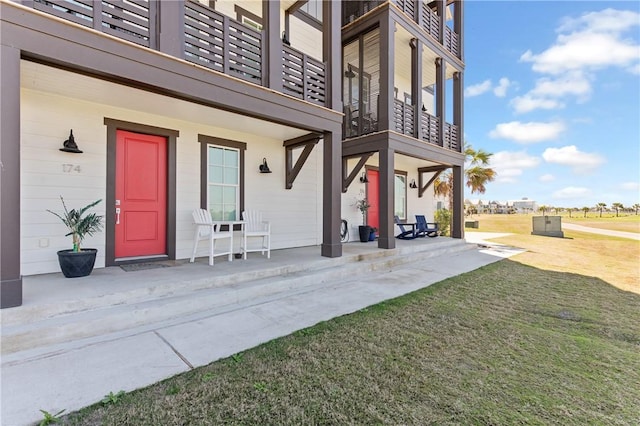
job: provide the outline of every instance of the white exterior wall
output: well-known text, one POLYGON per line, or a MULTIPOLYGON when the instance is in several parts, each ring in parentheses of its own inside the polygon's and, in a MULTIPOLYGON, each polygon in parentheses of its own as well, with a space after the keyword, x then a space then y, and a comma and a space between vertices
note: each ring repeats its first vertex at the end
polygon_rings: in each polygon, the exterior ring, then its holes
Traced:
MULTIPOLYGON (((422 198, 418 198, 419 188, 413 189, 408 186, 413 178, 418 184, 418 175, 417 171, 418 167, 424 166, 424 162, 405 156, 396 154, 394 158, 395 166, 395 171, 407 172, 407 222, 415 222, 415 215, 425 215, 428 222, 434 221, 434 216, 436 208, 436 203, 433 193, 433 186, 429 187, 422 198)), ((359 178, 366 167, 365 166, 351 184, 346 193, 342 193, 342 219, 347 220, 349 231, 349 241, 359 241, 358 226, 363 225, 363 218, 361 212, 354 206, 357 200, 365 198, 366 192, 366 184, 360 182, 359 178)), ((374 154, 369 160, 366 165, 375 167, 379 167, 378 156, 374 154)), ((348 171, 352 170, 357 163, 357 159, 352 159, 348 161, 348 171)), ((394 229, 395 234, 398 229, 394 229)))
MULTIPOLYGON (((285 190, 284 153, 282 141, 259 136, 259 129, 253 134, 174 119, 169 114, 165 116, 145 113, 23 88, 21 96, 21 274, 29 275, 59 271, 56 251, 71 248, 71 237, 65 237, 66 227, 54 216, 45 210, 63 211, 59 197, 63 196, 69 208, 79 208, 97 199, 103 200, 93 211, 104 215, 106 207, 106 134, 105 117, 113 119, 176 130, 180 132, 177 142, 176 211, 176 258, 181 259, 190 257, 194 230, 190 213, 200 205, 200 151, 199 134, 246 142, 245 163, 245 208, 261 210, 265 219, 271 221, 273 249, 321 244, 322 214, 322 142, 316 146, 298 176, 291 190, 285 190), (61 152, 62 142, 68 138, 70 127, 74 130, 75 141, 84 153, 80 154, 61 152), (265 175, 257 172, 264 156, 273 172, 265 175)), ((105 231, 85 239, 83 246, 99 248, 96 267, 105 267, 105 231)), ((155 103, 162 96, 130 89, 137 101, 155 103)), ((239 246, 241 233, 236 233, 235 244, 239 246)), ((215 114, 215 110, 203 107, 210 114, 215 114)))

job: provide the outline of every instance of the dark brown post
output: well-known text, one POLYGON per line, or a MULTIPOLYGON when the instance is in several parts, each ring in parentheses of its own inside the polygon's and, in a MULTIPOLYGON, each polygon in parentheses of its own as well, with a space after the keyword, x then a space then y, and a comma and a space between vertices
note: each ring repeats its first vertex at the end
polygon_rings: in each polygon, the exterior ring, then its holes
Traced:
POLYGON ((444 45, 445 41, 446 16, 446 4, 445 0, 436 0, 436 7, 437 13, 439 20, 439 42, 444 45))
POLYGON ((464 72, 455 72, 453 75, 453 123, 457 128, 457 141, 460 152, 464 152, 464 76, 464 72))
POLYGON ((325 257, 342 257, 342 245, 340 239, 341 209, 341 197, 343 180, 342 173, 336 173, 342 168, 342 131, 340 125, 336 129, 324 133, 323 142, 323 236, 323 241, 321 247, 321 255, 325 257))
POLYGON ((0 75, 0 86, 2 90, 0 101, 0 189, 1 196, 0 203, 0 308, 19 307, 22 303, 21 248, 20 221, 20 50, 12 47, 0 44, 0 61, 2 68, 0 75))
POLYGON ((393 221, 394 209, 394 172, 395 168, 394 159, 394 149, 383 149, 379 151, 379 198, 380 202, 379 211, 379 231, 378 248, 390 249, 395 248, 394 225, 393 221))
POLYGON ((342 112, 342 76, 341 69, 342 65, 341 34, 341 2, 333 1, 325 1, 323 4, 323 60, 325 63, 326 94, 325 107, 342 112))
POLYGON ((464 187, 463 180, 464 170, 462 166, 455 166, 452 168, 453 178, 453 207, 451 223, 452 223, 451 236, 454 238, 464 238, 464 233, 463 222, 464 218, 463 211, 463 207, 464 187))
POLYGON ((464 49, 463 51, 464 43, 464 1, 454 1, 454 31, 458 36, 458 57, 464 62, 464 49))
POLYGON ((159 45, 158 49, 162 52, 174 57, 184 59, 184 45, 185 41, 184 30, 184 22, 185 7, 184 0, 177 1, 157 1, 157 13, 160 24, 159 39, 159 45))
POLYGON ((418 39, 413 38, 410 43, 412 50, 412 70, 411 74, 412 94, 411 94, 414 105, 414 135, 417 139, 422 140, 422 107, 423 103, 422 96, 422 56, 423 42, 418 39))
POLYGON ((282 70, 283 52, 280 28, 280 0, 263 1, 263 19, 264 25, 262 45, 262 49, 263 55, 266 55, 266 66, 263 70, 264 75, 263 80, 265 86, 282 93, 283 82, 282 84, 282 70))
POLYGON ((446 66, 443 58, 436 58, 436 115, 438 118, 438 144, 444 148, 445 136, 445 94, 446 72, 446 66))
POLYGON ((379 121, 379 130, 387 130, 395 127, 391 122, 393 117, 394 101, 393 91, 394 87, 394 49, 395 23, 390 13, 389 9, 386 9, 381 17, 379 26, 380 30, 380 76, 379 121))

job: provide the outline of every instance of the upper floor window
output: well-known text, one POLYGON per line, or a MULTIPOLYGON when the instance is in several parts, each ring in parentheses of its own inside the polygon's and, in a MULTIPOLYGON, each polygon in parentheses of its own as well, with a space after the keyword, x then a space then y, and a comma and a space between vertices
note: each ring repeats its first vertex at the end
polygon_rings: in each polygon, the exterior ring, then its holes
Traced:
POLYGON ((322 1, 316 0, 309 0, 308 2, 301 6, 299 10, 304 13, 312 17, 321 23, 322 21, 322 1))

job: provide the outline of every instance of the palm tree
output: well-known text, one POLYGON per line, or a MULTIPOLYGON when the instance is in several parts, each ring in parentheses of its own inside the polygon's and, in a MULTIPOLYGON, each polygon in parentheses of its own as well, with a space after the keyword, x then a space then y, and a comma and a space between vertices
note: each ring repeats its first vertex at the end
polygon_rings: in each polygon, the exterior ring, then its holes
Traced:
POLYGON ((590 207, 582 207, 583 213, 584 211, 584 216, 586 219, 587 215, 588 211, 589 213, 590 207))
MULTIPOLYGON (((497 174, 494 169, 488 167, 490 159, 493 154, 487 152, 481 149, 475 150, 472 146, 465 143, 465 162, 469 162, 469 167, 465 168, 466 186, 470 188, 472 193, 485 193, 486 189, 485 184, 494 180, 497 174)), ((434 194, 437 196, 444 196, 448 198, 449 202, 449 210, 453 210, 453 176, 452 171, 448 170, 438 177, 434 183, 434 194)))
POLYGON ((640 204, 636 203, 631 207, 635 210, 635 215, 638 215, 638 211, 640 210, 640 204))
POLYGON ((613 203, 612 206, 612 208, 614 208, 616 212, 616 217, 618 217, 619 210, 625 209, 624 208, 622 203, 613 203))
POLYGON ((602 213, 603 209, 607 206, 607 204, 603 202, 598 202, 596 206, 598 208, 599 212, 599 217, 602 217, 602 213))
POLYGON ((540 205, 538 208, 538 209, 542 214, 543 216, 546 215, 546 211, 550 209, 551 208, 545 205, 540 205))
POLYGON ((569 218, 573 217, 572 216, 572 211, 577 211, 578 209, 574 207, 570 207, 567 209, 569 213, 569 218))

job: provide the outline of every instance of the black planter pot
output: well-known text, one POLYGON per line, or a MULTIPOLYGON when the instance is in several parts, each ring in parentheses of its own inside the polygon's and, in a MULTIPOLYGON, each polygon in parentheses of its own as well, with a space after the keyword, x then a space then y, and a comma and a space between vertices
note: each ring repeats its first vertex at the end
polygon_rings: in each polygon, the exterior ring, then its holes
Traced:
POLYGON ((359 232, 360 242, 368 242, 370 237, 371 229, 369 226, 365 225, 363 226, 359 226, 359 232))
POLYGON ((74 252, 70 249, 68 250, 61 250, 57 252, 59 261, 60 267, 65 277, 70 278, 81 277, 90 275, 94 267, 97 251, 97 249, 82 249, 78 252, 74 252))

